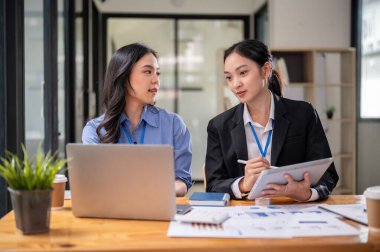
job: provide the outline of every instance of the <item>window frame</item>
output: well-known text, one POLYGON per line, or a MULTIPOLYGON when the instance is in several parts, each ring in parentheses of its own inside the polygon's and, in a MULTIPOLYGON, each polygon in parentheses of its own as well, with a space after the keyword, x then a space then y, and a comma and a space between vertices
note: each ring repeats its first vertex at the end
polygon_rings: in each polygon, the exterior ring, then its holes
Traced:
POLYGON ((362 76, 362 26, 363 3, 363 0, 352 0, 351 5, 351 28, 352 26, 351 33, 351 45, 356 48, 356 84, 357 82, 356 88, 357 100, 356 109, 357 113, 356 117, 358 122, 373 122, 380 123, 380 118, 369 118, 361 116, 361 102, 362 84, 361 80, 362 76))

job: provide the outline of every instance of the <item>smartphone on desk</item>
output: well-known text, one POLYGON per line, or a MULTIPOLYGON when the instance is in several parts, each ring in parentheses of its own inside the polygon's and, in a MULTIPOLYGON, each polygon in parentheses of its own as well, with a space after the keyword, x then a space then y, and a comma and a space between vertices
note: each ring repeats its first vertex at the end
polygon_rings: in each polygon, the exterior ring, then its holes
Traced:
POLYGON ((177 204, 176 207, 176 214, 183 215, 187 213, 192 210, 192 206, 190 205, 181 204, 177 204))

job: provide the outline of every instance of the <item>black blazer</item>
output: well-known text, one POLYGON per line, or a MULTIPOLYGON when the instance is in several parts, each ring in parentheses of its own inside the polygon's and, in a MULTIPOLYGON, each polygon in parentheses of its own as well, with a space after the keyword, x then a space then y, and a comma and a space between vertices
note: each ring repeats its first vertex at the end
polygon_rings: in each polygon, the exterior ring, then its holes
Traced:
MULTIPOLYGON (((297 101, 291 100, 274 95, 274 104, 275 124, 272 137, 271 161, 271 165, 277 166, 281 166, 331 157, 331 152, 324 131, 317 113, 311 104, 301 101, 297 101)), ((247 160, 248 156, 243 116, 244 105, 240 104, 216 116, 210 121, 207 128, 208 133, 208 137, 206 159, 206 174, 207 186, 206 191, 211 192, 227 192, 234 197, 231 187, 232 183, 238 178, 244 175, 244 169, 245 165, 236 163, 238 159, 247 160)), ((336 172, 334 164, 331 165, 314 188, 317 190, 320 198, 324 198, 328 196, 335 186, 339 178, 336 172)))

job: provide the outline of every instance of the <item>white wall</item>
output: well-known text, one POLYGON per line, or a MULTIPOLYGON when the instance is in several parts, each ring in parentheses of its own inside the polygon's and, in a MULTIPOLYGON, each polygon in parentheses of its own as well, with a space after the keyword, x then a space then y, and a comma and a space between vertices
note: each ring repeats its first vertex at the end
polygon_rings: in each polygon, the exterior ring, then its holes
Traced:
POLYGON ((275 48, 304 47, 350 47, 350 41, 351 0, 269 0, 269 35, 270 47, 275 48))
POLYGON ((380 145, 380 122, 360 122, 358 125, 358 146, 357 144, 358 152, 358 167, 357 171, 358 173, 358 177, 357 181, 358 187, 357 193, 362 194, 367 187, 376 185, 380 185, 380 145))

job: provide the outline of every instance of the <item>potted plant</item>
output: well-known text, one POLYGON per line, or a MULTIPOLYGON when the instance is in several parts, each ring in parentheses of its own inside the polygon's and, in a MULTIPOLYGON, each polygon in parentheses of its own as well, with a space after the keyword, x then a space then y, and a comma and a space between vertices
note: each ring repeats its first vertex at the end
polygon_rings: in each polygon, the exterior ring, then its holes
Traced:
POLYGON ((328 119, 332 119, 335 111, 335 107, 332 105, 328 106, 327 107, 325 110, 326 115, 328 119))
POLYGON ((58 159, 56 155, 52 155, 49 151, 44 157, 39 146, 36 156, 29 157, 24 146, 22 144, 23 156, 22 160, 16 155, 8 151, 6 152, 6 156, 1 158, 0 169, 0 176, 4 178, 7 183, 15 216, 16 228, 24 234, 29 234, 45 232, 49 231, 50 221, 51 186, 56 174, 61 171, 67 160, 65 159, 58 159))

